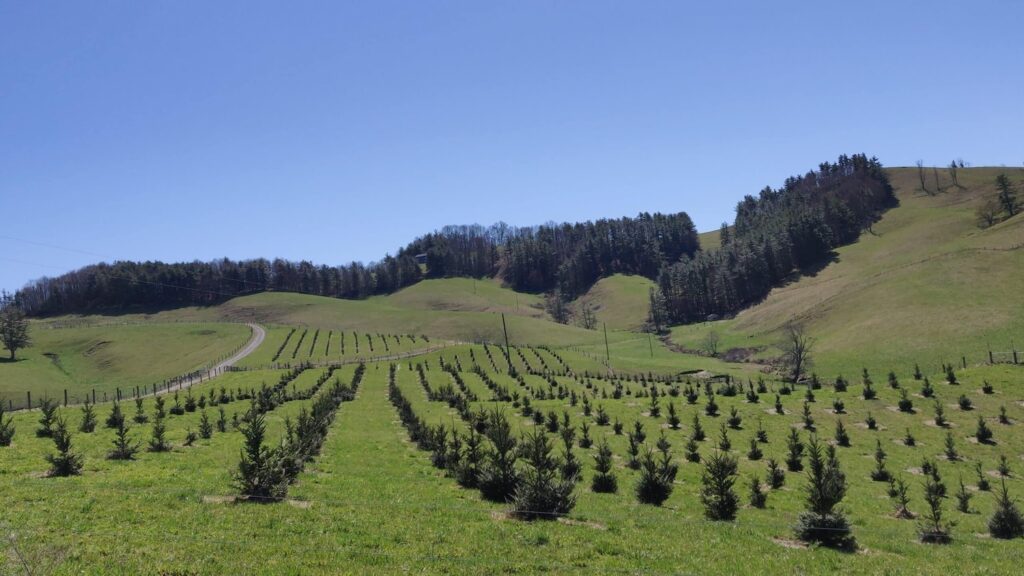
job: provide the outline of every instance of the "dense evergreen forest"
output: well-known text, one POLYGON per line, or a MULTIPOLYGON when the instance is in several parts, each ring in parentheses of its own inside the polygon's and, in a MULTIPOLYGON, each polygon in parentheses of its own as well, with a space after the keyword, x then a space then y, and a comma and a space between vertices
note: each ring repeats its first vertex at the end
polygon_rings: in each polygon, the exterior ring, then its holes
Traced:
POLYGON ((491 226, 449 226, 416 239, 395 254, 375 263, 334 266, 266 259, 180 263, 122 262, 95 264, 57 277, 39 279, 17 292, 18 303, 31 315, 45 315, 84 312, 126 307, 166 307, 213 304, 235 296, 264 291, 289 291, 352 299, 393 292, 423 279, 460 276, 499 277, 515 290, 558 294, 558 299, 571 299, 585 292, 600 278, 616 273, 639 274, 658 281, 660 292, 651 295, 653 325, 699 320, 710 314, 730 314, 758 300, 795 270, 823 263, 833 248, 852 241, 896 199, 879 162, 859 154, 820 165, 817 171, 787 179, 781 189, 764 188, 757 199, 749 195, 738 204, 735 226, 724 229, 721 250, 701 250, 693 222, 687 214, 640 214, 634 218, 606 219, 590 222, 516 228, 502 223, 491 226))

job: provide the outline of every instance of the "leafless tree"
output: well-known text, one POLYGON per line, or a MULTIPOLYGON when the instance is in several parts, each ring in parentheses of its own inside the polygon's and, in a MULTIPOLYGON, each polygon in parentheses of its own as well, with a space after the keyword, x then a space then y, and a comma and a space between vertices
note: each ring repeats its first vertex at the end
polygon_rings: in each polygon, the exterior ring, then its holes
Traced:
POLYGON ((999 216, 1002 211, 1002 207, 996 198, 988 198, 979 205, 976 211, 977 218, 979 227, 984 228, 992 226, 999 220, 999 216))
POLYGON ((926 178, 924 168, 924 164, 922 160, 916 160, 915 164, 917 168, 920 184, 920 189, 926 193, 930 193, 929 192, 926 187, 926 178))
POLYGON ((703 342, 704 351, 711 357, 717 356, 720 342, 720 336, 718 332, 714 330, 710 330, 706 335, 703 342))
POLYGON ((802 325, 792 323, 785 326, 783 339, 779 347, 783 350, 782 361, 792 382, 797 382, 812 364, 811 354, 813 345, 813 339, 807 335, 802 325))
POLYGON ((959 167, 956 160, 955 160, 950 163, 948 167, 948 171, 955 187, 960 188, 960 185, 958 179, 958 169, 959 167))
POLYGON ((596 329, 597 323, 597 318, 592 304, 587 301, 583 301, 579 307, 579 318, 580 326, 586 329, 591 330, 596 329))

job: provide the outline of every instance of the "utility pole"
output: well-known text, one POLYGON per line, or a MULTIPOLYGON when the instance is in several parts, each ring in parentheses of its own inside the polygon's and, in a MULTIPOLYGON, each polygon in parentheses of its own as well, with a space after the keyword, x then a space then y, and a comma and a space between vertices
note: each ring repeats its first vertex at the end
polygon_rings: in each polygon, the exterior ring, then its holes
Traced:
POLYGON ((606 359, 610 368, 610 350, 608 340, 606 323, 603 322, 604 339, 605 343, 606 351, 606 359))
POLYGON ((653 358, 653 348, 652 335, 648 332, 649 338, 650 357, 653 358))
POLYGON ((513 373, 514 369, 511 363, 510 354, 509 342, 508 335, 507 326, 504 313, 501 314, 504 335, 505 343, 505 353, 508 366, 509 373, 513 373))

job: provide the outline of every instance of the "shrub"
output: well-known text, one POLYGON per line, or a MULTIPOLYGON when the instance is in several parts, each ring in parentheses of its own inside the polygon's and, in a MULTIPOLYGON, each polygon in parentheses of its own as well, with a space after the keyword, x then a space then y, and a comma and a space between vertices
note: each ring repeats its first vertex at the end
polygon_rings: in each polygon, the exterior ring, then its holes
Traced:
POLYGON ((43 398, 40 402, 39 406, 41 413, 40 419, 38 421, 40 426, 35 433, 37 437, 44 438, 48 438, 53 436, 53 426, 57 416, 57 404, 48 398, 43 398))
POLYGON ((107 454, 107 458, 113 460, 133 460, 139 449, 139 444, 132 442, 128 436, 129 427, 123 420, 116 431, 115 441, 113 441, 114 449, 107 454))
POLYGON ((871 412, 868 412, 865 422, 866 425, 869 430, 877 430, 877 420, 873 416, 871 412))
POLYGON ((973 409, 973 403, 965 394, 961 394, 958 400, 958 404, 961 410, 968 411, 973 409))
POLYGON ((1002 480, 1000 489, 996 495, 996 508, 988 523, 989 532, 993 537, 1003 539, 1010 539, 1024 536, 1024 517, 1018 509, 1014 500, 1010 498, 1006 487, 1005 480, 1002 480))
POLYGON ((657 444, 659 455, 656 461, 653 451, 648 449, 642 458, 640 464, 641 475, 635 489, 636 498, 642 503, 660 506, 671 494, 673 490, 673 483, 678 472, 678 465, 673 462, 669 451, 670 445, 663 436, 657 444))
POLYGON ((738 507, 738 499, 733 489, 737 473, 737 461, 729 455, 717 451, 705 460, 701 478, 700 498, 705 510, 705 515, 708 519, 718 521, 727 521, 735 518, 738 507))
POLYGON ((63 418, 56 416, 51 435, 57 450, 57 454, 47 454, 46 459, 50 464, 49 477, 62 477, 80 474, 83 464, 83 457, 73 452, 72 437, 63 418))
POLYGON ((909 413, 913 413, 913 403, 910 399, 906 389, 900 389, 900 398, 898 402, 898 409, 902 412, 909 413))
POLYGON ((845 496, 847 488, 845 475, 841 470, 833 448, 829 445, 826 458, 816 437, 812 436, 808 445, 809 463, 808 483, 806 487, 806 509, 798 518, 795 533, 800 540, 838 548, 850 548, 854 546, 851 528, 843 512, 837 508, 845 496))
POLYGON ((82 417, 79 428, 79 431, 85 433, 92 433, 95 429, 97 422, 94 405, 87 399, 81 409, 82 413, 82 417))
POLYGON ((923 386, 921 390, 921 395, 926 398, 930 398, 934 396, 934 389, 931 384, 929 378, 924 378, 924 382, 923 386))
POLYGON ((613 493, 617 492, 617 479, 613 471, 613 463, 612 452, 606 440, 602 440, 598 447, 595 457, 595 473, 592 479, 591 488, 593 492, 600 493, 613 493))
POLYGON ((547 435, 540 429, 534 428, 522 436, 521 454, 526 466, 516 486, 512 500, 512 515, 525 520, 545 519, 552 520, 569 512, 575 505, 575 497, 573 491, 575 484, 575 476, 567 479, 559 477, 559 463, 551 454, 552 447, 547 435))

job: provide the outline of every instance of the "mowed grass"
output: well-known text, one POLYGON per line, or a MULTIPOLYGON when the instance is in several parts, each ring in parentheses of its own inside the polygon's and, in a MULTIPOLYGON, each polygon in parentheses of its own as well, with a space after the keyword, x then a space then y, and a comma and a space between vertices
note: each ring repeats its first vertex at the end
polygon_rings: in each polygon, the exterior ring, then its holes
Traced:
MULTIPOLYGON (((342 404, 322 451, 290 489, 288 502, 260 505, 231 503, 232 473, 243 441, 237 430, 217 434, 190 447, 181 446, 187 429, 197 430, 200 411, 168 418, 168 437, 176 448, 165 454, 140 453, 137 462, 105 461, 114 432, 101 426, 111 406, 97 407, 100 425, 93 434, 75 434, 74 443, 87 459, 82 476, 62 479, 43 477, 52 442, 32 435, 38 411, 14 415, 18 431, 12 446, 0 449, 0 505, 5 511, 2 527, 37 573, 154 574, 158 573, 245 574, 537 573, 864 574, 888 573, 955 574, 1013 573, 1024 552, 1024 541, 998 541, 984 536, 993 495, 977 492, 969 515, 954 511, 951 497, 945 511, 957 524, 949 547, 917 544, 914 521, 893 519, 885 484, 869 480, 876 438, 889 455, 888 468, 910 482, 912 511, 922 511, 921 460, 935 459, 951 495, 962 477, 969 488, 975 486, 974 462, 979 462, 994 484, 998 456, 1008 455, 1013 472, 1007 483, 1014 495, 1024 494, 1024 399, 1019 391, 1024 369, 1007 365, 959 371, 959 386, 932 380, 951 426, 943 430, 932 425, 932 402, 913 395, 916 414, 895 411, 897 391, 887 387, 883 373, 873 373, 879 399, 863 401, 856 380, 846 393, 823 387, 810 405, 820 439, 829 440, 839 418, 846 424, 853 446, 837 450, 851 489, 844 503, 861 549, 853 554, 797 546, 792 540, 792 526, 802 506, 804 473, 787 473, 784 488, 770 492, 766 510, 743 507, 736 522, 706 521, 698 498, 700 466, 681 459, 693 415, 698 413, 709 438, 700 445, 701 454, 710 455, 731 407, 743 417, 741 429, 728 431, 741 470, 737 490, 745 504, 750 475, 764 475, 765 463, 744 456, 760 420, 769 437, 764 456, 784 460, 786 434, 799 424, 804 390, 782 397, 786 415, 773 413, 774 394, 762 394, 758 404, 747 403, 742 396, 716 397, 722 415, 706 417, 703 397, 692 406, 681 396, 661 396, 662 417, 649 417, 649 398, 637 398, 645 386, 632 380, 621 383, 629 393, 619 400, 602 397, 613 389, 611 381, 557 376, 557 383, 578 395, 575 407, 568 398, 533 401, 535 409, 569 415, 578 439, 585 419, 595 442, 607 437, 613 448, 620 491, 612 495, 589 492, 594 451, 573 447, 585 470, 575 510, 564 520, 524 522, 507 518, 507 505, 485 502, 430 465, 429 454, 412 446, 386 395, 388 364, 370 364, 355 402, 342 404), (631 492, 638 475, 625 467, 627 440, 583 414, 582 397, 631 428, 636 420, 643 424, 650 447, 663 431, 681 468, 673 495, 661 508, 639 504, 631 492), (995 432, 996 445, 976 445, 968 439, 981 415, 995 432), (965 459, 949 463, 942 455, 947 430, 965 459), (672 401, 682 420, 681 430, 669 430, 664 415, 672 401), (972 398, 974 409, 966 412, 955 406, 960 393, 972 398), (898 442, 909 427, 919 442, 913 449, 898 442), (869 411, 879 422, 878 432, 861 426, 869 411), (831 413, 834 398, 845 401, 845 415, 831 413), (999 424, 995 418, 1003 405, 1012 424, 999 424), (979 391, 983 379, 996 387, 992 396, 979 391)), ((428 366, 427 378, 434 387, 451 381, 439 368, 438 357, 460 361, 467 384, 481 397, 475 407, 505 410, 517 432, 534 426, 510 403, 494 403, 471 369, 470 352, 498 383, 522 395, 530 393, 505 374, 492 371, 481 346, 458 346, 398 363, 398 385, 428 423, 465 426, 445 403, 428 401, 413 369, 418 361, 428 366)), ((195 388, 194 395, 275 384, 281 371, 231 373, 195 388)), ((290 401, 267 415, 271 445, 284 433, 284 417, 293 419, 309 401, 290 401)), ((300 375, 296 388, 311 386, 323 368, 300 375)), ((901 384, 916 395, 922 383, 900 372, 901 384)), ((238 400, 223 406, 229 420, 248 405, 238 400)), ((19 569, 9 541, 3 569, 19 569)), ((150 424, 134 425, 132 437, 148 439, 150 424)), ((544 378, 527 375, 528 387, 548 388, 544 378)), ((60 410, 76 430, 79 409, 60 410)), ((344 366, 334 374, 343 381, 350 379, 355 366, 344 366)), ((121 404, 129 418, 134 414, 134 402, 121 404)), ((534 366, 534 350, 522 350, 534 366)), ((153 399, 145 399, 144 408, 151 413, 153 399)), ((656 384, 665 394, 672 386, 656 384)), ((205 409, 214 420, 217 408, 205 409)))
MULTIPOLYGON (((906 370, 916 362, 935 370, 943 361, 958 363, 964 355, 970 364, 987 361, 987 350, 1010 351, 1013 341, 1020 349, 1024 334, 1024 215, 983 230, 976 227, 975 208, 986 198, 995 194, 995 175, 1004 171, 1019 183, 1023 178, 1020 169, 976 168, 960 170, 961 188, 955 188, 943 171, 944 191, 931 196, 918 191, 916 169, 898 168, 889 171, 900 202, 854 244, 837 250, 837 261, 816 274, 772 291, 765 301, 738 314, 735 319, 713 323, 727 347, 772 346, 777 341, 780 328, 790 321, 804 322, 815 341, 815 358, 818 372, 829 375, 858 373, 863 366, 906 370)), ((673 340, 696 350, 710 326, 698 324, 674 328, 673 340)), ((763 356, 776 355, 776 349, 767 349, 763 356)), ((930 173, 928 186, 934 191, 930 173)))
POLYGON ((35 402, 45 396, 63 400, 63 390, 68 390, 69 400, 82 399, 94 389, 100 394, 111 393, 117 388, 125 389, 150 385, 200 368, 223 357, 243 345, 251 337, 249 326, 227 323, 149 323, 138 325, 103 325, 56 328, 45 322, 32 322, 30 329, 33 345, 19 352, 15 362, 0 362, 0 399, 6 407, 9 399, 17 405, 26 403, 26 391, 31 391, 35 402))
POLYGON ((547 318, 542 297, 535 294, 521 293, 502 286, 497 279, 448 278, 425 280, 390 295, 372 298, 371 301, 380 301, 394 307, 425 310, 495 312, 520 315, 536 318, 547 318))

